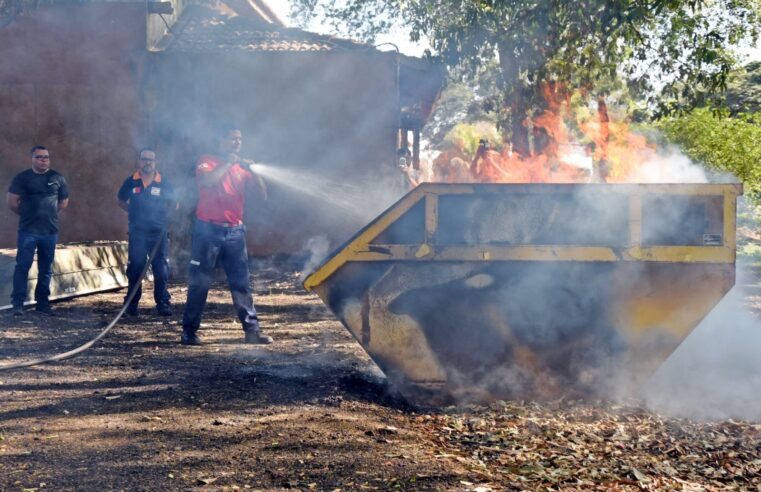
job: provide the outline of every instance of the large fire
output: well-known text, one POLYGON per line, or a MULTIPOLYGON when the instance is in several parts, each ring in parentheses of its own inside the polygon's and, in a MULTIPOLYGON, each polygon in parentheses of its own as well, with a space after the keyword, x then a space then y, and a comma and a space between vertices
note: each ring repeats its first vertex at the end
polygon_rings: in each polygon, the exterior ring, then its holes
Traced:
POLYGON ((555 183, 616 182, 633 182, 641 179, 640 166, 655 159, 657 154, 655 146, 648 143, 645 137, 632 132, 626 120, 615 121, 611 119, 606 102, 602 97, 597 98, 596 103, 580 108, 571 108, 572 93, 559 84, 547 84, 541 90, 546 103, 546 110, 523 123, 531 130, 533 138, 532 153, 527 156, 516 154, 507 144, 499 151, 489 148, 489 143, 480 145, 471 159, 460 145, 453 145, 436 156, 430 166, 430 176, 424 181, 443 182, 524 183, 536 182, 555 183))

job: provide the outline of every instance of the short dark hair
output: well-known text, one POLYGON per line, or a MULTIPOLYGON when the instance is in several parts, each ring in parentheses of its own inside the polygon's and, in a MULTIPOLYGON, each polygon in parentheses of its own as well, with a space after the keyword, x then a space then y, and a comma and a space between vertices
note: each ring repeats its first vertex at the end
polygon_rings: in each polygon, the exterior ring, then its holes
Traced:
POLYGON ((155 156, 156 153, 155 150, 151 147, 144 147, 140 149, 137 154, 137 158, 140 159, 143 152, 153 152, 155 156))
POLYGON ((30 150, 30 155, 33 156, 36 151, 39 150, 49 150, 44 146, 38 145, 34 145, 30 150))
POLYGON ((401 157, 410 156, 411 156, 411 152, 410 152, 409 148, 405 147, 401 147, 397 149, 397 156, 401 157))

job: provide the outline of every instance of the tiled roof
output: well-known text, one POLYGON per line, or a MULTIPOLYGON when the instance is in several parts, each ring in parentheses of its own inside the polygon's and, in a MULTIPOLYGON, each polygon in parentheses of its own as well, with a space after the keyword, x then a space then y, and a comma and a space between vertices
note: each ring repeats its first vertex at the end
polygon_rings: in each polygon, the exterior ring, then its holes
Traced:
POLYGON ((227 52, 236 51, 259 52, 304 52, 346 50, 372 50, 372 46, 340 38, 312 33, 299 29, 282 27, 269 23, 237 16, 229 17, 209 8, 194 5, 185 9, 181 17, 172 28, 172 32, 164 42, 162 48, 169 52, 227 52))

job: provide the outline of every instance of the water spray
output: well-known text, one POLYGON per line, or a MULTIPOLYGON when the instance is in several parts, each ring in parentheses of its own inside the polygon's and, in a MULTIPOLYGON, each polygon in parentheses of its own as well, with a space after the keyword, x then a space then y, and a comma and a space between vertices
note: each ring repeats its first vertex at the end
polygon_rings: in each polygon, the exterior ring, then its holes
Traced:
POLYGON ((286 186, 294 190, 337 207, 351 216, 361 219, 366 219, 358 205, 364 201, 365 197, 359 186, 336 182, 314 174, 286 169, 268 164, 252 162, 248 161, 250 170, 254 173, 286 186))

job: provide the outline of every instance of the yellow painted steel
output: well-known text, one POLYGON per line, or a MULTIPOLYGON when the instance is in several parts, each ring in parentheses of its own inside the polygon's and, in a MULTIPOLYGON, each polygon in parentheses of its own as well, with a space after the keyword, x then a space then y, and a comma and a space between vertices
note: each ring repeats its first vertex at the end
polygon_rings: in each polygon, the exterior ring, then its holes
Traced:
POLYGON ((439 261, 585 261, 589 262, 640 261, 664 262, 731 263, 735 262, 735 219, 736 199, 742 192, 742 185, 736 184, 646 184, 622 184, 618 185, 598 184, 573 185, 535 184, 514 185, 422 184, 386 211, 347 243, 341 250, 308 276, 304 283, 305 289, 310 290, 321 283, 347 262, 354 261, 424 260, 439 261), (553 194, 582 186, 589 193, 618 193, 630 196, 629 223, 629 247, 618 251, 611 247, 588 246, 550 246, 546 245, 437 247, 436 240, 438 233, 438 197, 442 195, 455 195, 501 193, 508 191, 512 194, 553 194), (642 247, 642 196, 646 195, 705 196, 723 196, 723 246, 660 246, 642 247), (371 250, 370 243, 421 200, 425 200, 425 243, 413 245, 390 245, 374 244, 371 250))
POLYGON ((425 244, 421 245, 411 245, 373 244, 373 250, 356 250, 351 261, 425 260, 436 261, 597 261, 609 262, 620 259, 612 249, 603 247, 517 246, 504 247, 489 245, 467 246, 437 246, 425 244), (427 254, 419 254, 421 250, 427 254))
POLYGON ((307 278, 303 284, 308 291, 320 284, 348 261, 354 257, 356 251, 367 247, 368 243, 382 232, 420 200, 422 187, 418 187, 411 193, 407 195, 386 211, 351 240, 336 254, 330 258, 316 271, 307 278))
POLYGON ((725 240, 725 247, 731 250, 732 254, 732 261, 735 261, 736 251, 736 200, 738 195, 742 194, 742 189, 740 185, 739 189, 735 188, 733 193, 729 191, 724 193, 723 210, 723 222, 724 228, 723 232, 725 240))
POLYGON ((431 193, 427 193, 425 196, 425 240, 427 244, 435 244, 437 235, 436 235, 438 227, 438 195, 431 193))
POLYGON ((669 262, 704 263, 734 263, 735 259, 735 250, 727 247, 703 246, 657 246, 655 247, 633 247, 626 250, 623 259, 627 261, 646 261, 669 262))
POLYGON ((633 247, 617 251, 613 248, 590 246, 496 246, 490 245, 468 246, 436 246, 424 243, 417 245, 374 244, 372 249, 354 250, 350 261, 428 260, 433 261, 568 261, 591 262, 640 261, 714 263, 734 263, 734 250, 724 247, 710 247, 688 246, 633 247))
POLYGON ((587 359, 613 359, 614 368, 634 385, 643 382, 734 285, 736 197, 743 192, 741 185, 725 184, 579 185, 527 184, 509 185, 425 184, 412 191, 354 236, 307 278, 304 287, 317 293, 403 394, 412 400, 421 388, 482 400, 495 395, 494 388, 531 388, 525 395, 556 395, 574 381, 601 385, 611 367, 586 364, 587 359), (610 203, 623 204, 612 222, 591 220, 590 232, 611 225, 613 231, 576 235, 572 239, 552 235, 567 229, 542 229, 541 213, 562 225, 562 196, 591 198, 612 197, 610 203), (663 198, 699 210, 706 225, 688 238, 681 236, 685 227, 680 216, 668 218, 665 236, 659 226, 663 198), (462 213, 461 204, 470 197, 486 205, 462 213), (452 235, 453 226, 473 227, 473 221, 482 222, 464 236, 452 235), (544 342, 549 328, 560 329, 556 345, 544 342), (519 223, 514 234, 489 227, 509 227, 512 222, 519 223), (550 202, 545 210, 532 217, 530 208, 550 202), (556 244, 541 244, 542 238, 557 238, 556 244), (524 205, 515 207, 512 201, 525 198, 524 205), (528 212, 528 218, 506 213, 528 212), (535 285, 536 279, 546 279, 546 284, 535 285), (529 235, 521 227, 536 230, 529 235))
POLYGON ((629 222, 630 244, 634 246, 640 245, 642 240, 642 196, 639 194, 634 194, 630 196, 629 222))
POLYGON ((612 297, 612 309, 619 335, 626 340, 627 350, 622 356, 621 365, 626 367, 632 381, 640 383, 657 369, 660 364, 666 359, 734 285, 734 265, 674 263, 666 265, 649 264, 649 268, 645 273, 633 274, 625 268, 618 268, 611 284, 611 290, 620 294, 612 297))

